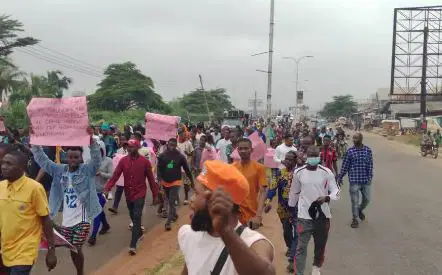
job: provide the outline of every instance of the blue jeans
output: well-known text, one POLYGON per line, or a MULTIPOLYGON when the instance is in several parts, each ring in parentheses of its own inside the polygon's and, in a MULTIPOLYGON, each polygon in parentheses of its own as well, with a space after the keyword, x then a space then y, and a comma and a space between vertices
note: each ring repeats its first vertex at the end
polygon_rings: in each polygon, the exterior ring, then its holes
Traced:
MULTIPOLYGON (((104 226, 102 227, 109 227, 109 225, 107 221, 106 216, 104 211, 103 211, 94 219, 93 224, 93 229, 91 235, 92 238, 96 238, 98 232, 101 224, 104 226)), ((104 206, 106 202, 106 199, 103 193, 97 193, 97 194, 101 207, 105 207, 104 206)))
POLYGON ((29 275, 31 271, 32 267, 32 265, 19 265, 17 266, 8 267, 7 269, 8 271, 8 275, 29 275))
POLYGON ((369 203, 371 196, 371 183, 367 183, 369 184, 350 184, 350 194, 352 209, 352 214, 354 219, 357 219, 359 216, 359 211, 363 211, 367 206, 369 203), (362 201, 360 203, 360 197, 359 193, 360 193, 362 197, 362 201))

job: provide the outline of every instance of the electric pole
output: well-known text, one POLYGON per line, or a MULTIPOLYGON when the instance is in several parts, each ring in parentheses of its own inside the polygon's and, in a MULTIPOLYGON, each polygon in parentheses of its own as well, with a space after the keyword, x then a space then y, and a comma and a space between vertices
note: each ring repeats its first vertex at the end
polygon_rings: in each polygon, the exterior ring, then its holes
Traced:
POLYGON ((254 98, 249 100, 249 107, 252 107, 252 117, 257 117, 258 115, 258 107, 261 106, 262 102, 262 100, 257 98, 257 91, 255 91, 254 96, 254 98))
POLYGON ((202 76, 203 75, 199 74, 199 79, 201 86, 201 88, 203 92, 206 108, 209 119, 210 122, 211 120, 211 116, 208 103, 206 94, 206 90, 204 88, 202 76))
POLYGON ((270 119, 271 118, 272 106, 271 100, 272 94, 272 73, 273 51, 273 47, 274 25, 274 0, 271 0, 270 15, 269 38, 269 42, 268 63, 268 72, 267 70, 268 76, 267 94, 266 107, 266 119, 270 119))

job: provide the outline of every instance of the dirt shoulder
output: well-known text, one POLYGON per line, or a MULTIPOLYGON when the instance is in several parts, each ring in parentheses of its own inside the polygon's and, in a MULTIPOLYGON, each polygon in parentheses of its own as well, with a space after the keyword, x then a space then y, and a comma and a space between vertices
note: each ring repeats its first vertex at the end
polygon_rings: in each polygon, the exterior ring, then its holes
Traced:
MULTIPOLYGON (((180 226, 188 222, 188 209, 184 208, 179 211, 180 218, 178 223, 174 225, 172 231, 168 232, 164 232, 164 225, 161 224, 155 227, 146 234, 142 244, 139 248, 136 256, 132 257, 128 255, 126 250, 122 251, 119 255, 113 258, 106 264, 92 274, 97 275, 111 275, 115 274, 122 275, 153 275, 157 274, 166 275, 180 275, 184 264, 184 260, 179 250, 177 239, 177 232, 180 226)), ((285 249, 280 222, 275 209, 272 212, 264 217, 263 224, 265 225, 260 230, 273 244, 275 248, 275 264, 277 268, 277 274, 285 274, 285 269, 287 265, 285 255, 285 249)))

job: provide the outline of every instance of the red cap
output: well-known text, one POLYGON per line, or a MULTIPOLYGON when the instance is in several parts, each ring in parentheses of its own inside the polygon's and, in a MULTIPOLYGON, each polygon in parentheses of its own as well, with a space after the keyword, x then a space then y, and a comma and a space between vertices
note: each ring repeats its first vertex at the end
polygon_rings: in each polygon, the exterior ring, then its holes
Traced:
POLYGON ((138 140, 134 139, 130 139, 128 142, 128 146, 133 147, 140 148, 141 146, 140 142, 138 140))

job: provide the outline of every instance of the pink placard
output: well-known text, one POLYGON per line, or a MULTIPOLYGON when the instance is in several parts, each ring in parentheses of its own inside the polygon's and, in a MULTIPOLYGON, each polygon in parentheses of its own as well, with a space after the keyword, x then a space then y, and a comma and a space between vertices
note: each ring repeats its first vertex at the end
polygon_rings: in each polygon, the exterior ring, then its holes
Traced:
MULTIPOLYGON (((264 157, 266 150, 266 146, 262 139, 259 136, 257 132, 255 132, 247 138, 251 140, 253 150, 251 155, 251 159, 257 161, 264 158, 264 157)), ((236 148, 231 154, 231 158, 235 160, 240 160, 240 157, 238 152, 236 148)))
POLYGON ((266 145, 258 134, 258 132, 254 132, 253 134, 248 137, 251 140, 253 149, 251 157, 252 159, 257 161, 258 160, 263 159, 266 151, 266 145))
POLYGON ((204 149, 202 153, 200 163, 200 167, 204 167, 204 163, 209 160, 219 160, 219 154, 217 153, 215 148, 211 149, 205 148, 204 149))
POLYGON ((177 116, 173 116, 163 115, 152 113, 146 113, 145 117, 146 129, 146 138, 167 141, 171 138, 176 138, 177 134, 178 126, 178 122, 179 124, 181 118, 177 116))
MULTIPOLYGON (((115 154, 112 160, 113 169, 113 173, 114 172, 120 161, 125 155, 126 154, 122 154, 119 153, 115 154)), ((124 178, 123 173, 118 180, 116 184, 119 186, 124 186, 124 178)))
POLYGON ((264 165, 269 168, 277 168, 279 167, 278 162, 277 164, 274 160, 274 157, 275 149, 271 148, 267 148, 267 150, 264 157, 264 165))
MULTIPOLYGON (((76 253, 77 253, 77 248, 74 246, 60 234, 57 230, 53 229, 54 235, 54 243, 55 247, 63 247, 67 248, 76 253)), ((39 250, 46 251, 44 250, 48 250, 48 242, 44 234, 42 234, 41 242, 40 243, 39 250)))
POLYGON ((90 144, 90 137, 87 132, 87 128, 89 124, 87 108, 86 97, 73 97, 71 98, 63 98, 59 99, 51 98, 33 98, 27 107, 27 112, 31 122, 33 131, 30 137, 30 143, 36 145, 59 146, 85 146, 90 144))

